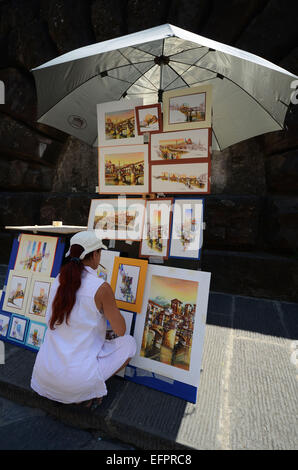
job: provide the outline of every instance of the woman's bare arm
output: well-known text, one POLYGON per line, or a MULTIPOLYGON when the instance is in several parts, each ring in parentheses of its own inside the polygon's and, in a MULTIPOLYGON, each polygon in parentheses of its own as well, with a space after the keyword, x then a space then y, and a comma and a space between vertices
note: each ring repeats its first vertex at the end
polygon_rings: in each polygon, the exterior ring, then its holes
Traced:
POLYGON ((118 308, 116 302, 114 294, 112 289, 110 285, 106 282, 100 286, 95 295, 95 302, 98 309, 103 312, 104 316, 108 319, 111 326, 116 335, 121 336, 125 334, 126 330, 126 326, 125 321, 118 308))

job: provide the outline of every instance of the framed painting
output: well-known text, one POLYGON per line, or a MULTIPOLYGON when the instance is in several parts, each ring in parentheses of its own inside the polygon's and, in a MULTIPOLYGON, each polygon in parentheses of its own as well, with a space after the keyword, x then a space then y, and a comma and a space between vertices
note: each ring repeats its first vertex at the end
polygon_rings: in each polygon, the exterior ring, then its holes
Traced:
POLYGON ((45 324, 34 321, 30 321, 27 334, 26 336, 25 345, 28 346, 33 349, 39 350, 44 340, 44 338, 47 327, 45 324))
POLYGON ((212 85, 204 85, 196 87, 177 89, 169 91, 165 91, 163 94, 163 131, 193 129, 211 127, 211 114, 212 92, 212 85))
POLYGON ((124 99, 122 100, 103 103, 97 105, 98 131, 98 145, 101 147, 105 146, 122 145, 143 144, 143 137, 137 134, 135 106, 142 106, 144 100, 140 99, 124 99))
POLYGON ((167 162, 171 161, 187 163, 188 162, 196 162, 202 159, 209 159, 209 150, 211 143, 211 129, 209 128, 202 129, 179 131, 154 134, 150 137, 150 145, 149 162, 167 162))
POLYGON ((156 193, 185 194, 199 194, 203 193, 206 194, 210 193, 210 176, 211 164, 210 160, 207 162, 178 164, 174 163, 150 165, 150 192, 156 193))
POLYGON ((20 317, 16 315, 12 315, 9 331, 7 337, 7 339, 17 342, 22 343, 26 342, 25 341, 26 332, 29 321, 23 317, 20 317))
POLYGON ((136 113, 136 117, 137 129, 139 135, 142 135, 146 133, 151 133, 149 134, 155 133, 162 132, 162 121, 161 104, 157 102, 157 104, 138 106, 135 109, 136 113))
POLYGON ((117 199, 93 199, 91 202, 88 221, 88 230, 95 230, 102 239, 128 240, 141 241, 143 222, 145 211, 145 200, 141 198, 127 198, 124 196, 117 199))
POLYGON ((149 265, 148 269, 141 314, 137 315, 134 334, 137 344, 137 352, 130 362, 131 365, 198 388, 200 376, 200 369, 202 358, 205 327, 208 303, 210 282, 210 273, 156 265, 149 265))
POLYGON ((116 146, 112 147, 104 147, 99 149, 99 162, 98 166, 99 172, 99 193, 104 194, 142 194, 148 192, 148 182, 149 178, 148 169, 148 145, 137 145, 121 147, 116 146))
POLYGON ((141 311, 144 288, 145 284, 148 261, 121 257, 115 257, 113 272, 111 282, 111 286, 113 290, 118 308, 138 313, 141 311))
POLYGON ((203 217, 204 199, 200 198, 190 198, 188 199, 176 198, 174 202, 173 217, 171 231, 169 255, 170 258, 191 259, 200 259, 200 255, 203 238, 203 217))
POLYGON ((58 237, 46 236, 41 235, 21 234, 20 237, 20 241, 16 259, 14 269, 20 271, 29 271, 33 273, 38 273, 50 276, 51 274, 55 258, 58 240, 58 237))
MULTIPOLYGON (((126 326, 126 330, 125 334, 129 335, 131 334, 131 330, 134 317, 134 314, 131 312, 120 310, 121 315, 124 317, 125 322, 126 326)), ((114 332, 111 327, 109 323, 110 322, 107 322, 107 326, 106 339, 109 340, 113 339, 118 337, 114 332)), ((125 368, 123 368, 123 369, 116 374, 116 375, 124 378, 125 374, 125 368)))
POLYGON ((147 200, 142 240, 140 244, 139 255, 141 257, 159 256, 165 259, 168 257, 169 242, 170 236, 170 230, 172 210, 172 206, 173 198, 164 199, 160 199, 148 201, 147 200))
POLYGON ((9 315, 7 315, 2 312, 1 314, 0 312, 0 337, 2 337, 2 339, 6 337, 8 332, 9 324, 11 316, 9 315))
POLYGON ((30 320, 46 323, 46 312, 50 293, 52 284, 55 278, 51 278, 47 276, 43 276, 35 273, 32 277, 31 284, 29 292, 27 308, 25 314, 30 320))
POLYGON ((27 306, 30 289, 32 275, 30 272, 22 271, 10 270, 3 304, 2 310, 21 315, 25 315, 27 306))
POLYGON ((102 279, 110 284, 113 270, 114 262, 115 257, 119 257, 120 256, 120 252, 116 251, 106 250, 102 250, 101 253, 100 264, 97 271, 98 277, 102 279))

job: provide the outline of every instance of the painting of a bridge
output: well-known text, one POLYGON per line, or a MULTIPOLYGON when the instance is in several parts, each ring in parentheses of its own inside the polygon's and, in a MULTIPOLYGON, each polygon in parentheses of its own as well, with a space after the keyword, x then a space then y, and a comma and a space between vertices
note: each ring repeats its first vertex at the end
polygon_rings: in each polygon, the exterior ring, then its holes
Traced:
POLYGON ((145 145, 134 145, 136 146, 118 147, 107 147, 100 149, 99 156, 99 189, 101 193, 133 193, 135 194, 147 192, 148 188, 148 147, 145 145))

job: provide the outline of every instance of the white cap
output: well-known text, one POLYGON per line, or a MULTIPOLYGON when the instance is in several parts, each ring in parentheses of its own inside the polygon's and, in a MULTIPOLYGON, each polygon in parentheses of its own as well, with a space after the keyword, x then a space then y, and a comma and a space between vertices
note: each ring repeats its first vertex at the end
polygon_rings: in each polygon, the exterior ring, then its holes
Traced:
POLYGON ((71 246, 76 244, 81 246, 84 250, 79 257, 82 260, 87 254, 91 252, 102 248, 107 249, 107 247, 103 244, 101 239, 97 236, 94 230, 86 230, 88 231, 77 232, 70 240, 70 247, 68 251, 65 256, 66 257, 70 255, 70 250, 71 246))

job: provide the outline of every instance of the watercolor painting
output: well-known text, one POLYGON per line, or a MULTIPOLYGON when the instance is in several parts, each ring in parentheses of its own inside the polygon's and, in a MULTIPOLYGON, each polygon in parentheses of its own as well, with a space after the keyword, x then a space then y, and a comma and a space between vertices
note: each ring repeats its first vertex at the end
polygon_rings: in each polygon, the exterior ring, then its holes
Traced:
POLYGON ((23 342, 24 340, 25 333, 27 322, 27 320, 14 316, 12 318, 12 322, 8 337, 17 341, 23 342))
POLYGON ((142 241, 140 245, 140 256, 148 257, 151 256, 157 256, 166 258, 168 254, 168 246, 170 230, 172 199, 160 199, 158 202, 154 201, 147 201, 142 241))
POLYGON ((176 193, 208 193, 208 167, 208 163, 186 163, 184 164, 152 165, 151 166, 151 192, 176 193))
POLYGON ((173 124, 187 122, 196 122, 205 120, 206 108, 206 93, 200 93, 196 94, 192 94, 181 96, 174 97, 169 100, 169 124, 173 124))
POLYGON ((44 282, 37 280, 34 281, 32 296, 29 309, 29 314, 45 317, 51 285, 49 282, 44 282))
POLYGON ((161 132, 162 126, 161 111, 161 107, 160 103, 151 105, 141 106, 136 107, 136 116, 138 135, 142 135, 145 133, 150 133, 161 132))
POLYGON ((187 370, 189 371, 197 298, 198 282, 180 279, 176 279, 160 276, 152 276, 150 294, 147 306, 145 325, 142 341, 141 356, 145 357, 187 370))
POLYGON ((12 270, 10 270, 6 290, 3 305, 3 310, 23 315, 25 312, 27 304, 30 287, 31 279, 32 275, 29 273, 12 270))
POLYGON ((202 235, 203 199, 176 199, 174 204, 173 219, 170 248, 169 257, 178 258, 188 258, 199 259, 199 252, 201 247, 202 235))
POLYGON ((209 294, 210 280, 211 274, 205 272, 151 264, 148 267, 141 314, 136 316, 134 335, 137 345, 137 352, 130 362, 131 366, 137 367, 183 383, 198 387, 200 375, 200 366, 202 358, 205 328, 209 294))
POLYGON ((173 160, 198 159, 203 158, 208 158, 208 151, 209 129, 197 129, 199 130, 179 131, 151 135, 151 153, 150 160, 152 161, 173 160))
POLYGON ((100 150, 99 157, 99 188, 100 192, 119 193, 140 193, 147 192, 148 186, 148 145, 139 145, 137 146, 130 146, 125 148, 113 147, 107 147, 100 150))
POLYGON ((49 275, 51 274, 55 256, 58 239, 57 237, 42 236, 36 235, 22 234, 21 237, 18 252, 14 269, 28 271, 49 275))
POLYGON ((6 337, 8 329, 10 318, 10 317, 6 315, 0 314, 0 336, 6 337))
POLYGON ((121 264, 119 266, 117 282, 116 283, 115 298, 120 301, 127 302, 135 305, 137 295, 138 283, 140 270, 140 266, 133 266, 121 264))
POLYGON ((96 230, 101 238, 118 239, 128 240, 126 239, 140 240, 145 209, 145 201, 140 198, 127 198, 124 197, 116 199, 92 199, 90 209, 88 223, 88 230, 96 230))
POLYGON ((98 143, 101 148, 103 146, 120 145, 143 144, 142 138, 137 133, 135 107, 143 105, 143 99, 137 99, 133 100, 127 99, 122 99, 122 100, 103 103, 97 105, 98 133, 98 143))
POLYGON ((101 253, 100 261, 100 265, 98 266, 97 273, 98 277, 109 283, 111 282, 111 278, 113 270, 114 262, 115 257, 119 257, 120 256, 120 252, 116 251, 106 250, 102 250, 101 253))
POLYGON ((41 345, 43 342, 45 333, 47 328, 46 325, 37 322, 31 321, 27 335, 26 341, 26 345, 33 347, 35 349, 39 349, 41 345))

